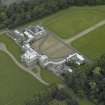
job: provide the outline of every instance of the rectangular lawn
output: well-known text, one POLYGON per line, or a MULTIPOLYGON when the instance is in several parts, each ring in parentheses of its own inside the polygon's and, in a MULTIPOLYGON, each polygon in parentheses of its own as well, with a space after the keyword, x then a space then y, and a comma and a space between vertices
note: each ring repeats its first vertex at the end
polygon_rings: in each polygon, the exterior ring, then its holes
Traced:
POLYGON ((101 27, 98 29, 88 34, 86 35, 88 36, 85 36, 73 42, 72 45, 77 49, 83 54, 92 59, 96 59, 100 57, 101 55, 105 54, 105 26, 104 26, 102 27, 101 27))

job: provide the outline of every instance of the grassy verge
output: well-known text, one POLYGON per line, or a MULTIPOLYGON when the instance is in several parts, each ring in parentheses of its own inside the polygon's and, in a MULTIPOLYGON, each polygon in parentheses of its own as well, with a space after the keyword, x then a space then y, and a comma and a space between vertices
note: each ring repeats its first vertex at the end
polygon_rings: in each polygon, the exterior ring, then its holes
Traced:
POLYGON ((58 77, 54 74, 51 72, 47 70, 41 70, 41 75, 44 80, 53 85, 62 84, 64 82, 59 78, 61 77, 58 77))
POLYGON ((94 104, 93 103, 86 99, 82 99, 84 98, 80 99, 79 100, 79 104, 82 105, 96 105, 94 104))
POLYGON ((104 26, 102 27, 101 27, 98 29, 88 34, 88 35, 81 38, 73 42, 72 45, 82 53, 87 56, 91 59, 95 60, 96 59, 100 57, 101 55, 105 54, 105 26, 104 26))
POLYGON ((4 43, 9 51, 15 56, 18 61, 20 61, 20 57, 22 52, 21 51, 20 47, 17 45, 16 44, 11 38, 4 34, 2 35, 0 35, 0 42, 4 43))

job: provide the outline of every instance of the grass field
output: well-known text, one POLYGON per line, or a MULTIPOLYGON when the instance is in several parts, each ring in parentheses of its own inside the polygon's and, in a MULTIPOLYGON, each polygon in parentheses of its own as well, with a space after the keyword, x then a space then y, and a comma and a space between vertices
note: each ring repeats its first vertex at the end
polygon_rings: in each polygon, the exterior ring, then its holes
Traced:
POLYGON ((53 84, 51 85, 56 85, 61 83, 62 85, 63 82, 59 77, 55 76, 56 75, 51 72, 46 70, 42 70, 41 73, 42 78, 49 83, 53 84))
POLYGON ((20 57, 22 52, 21 51, 20 47, 17 45, 16 44, 12 39, 7 36, 8 35, 2 34, 4 35, 0 35, 0 42, 4 43, 8 49, 16 58, 16 59, 20 61, 20 57))
POLYGON ((92 59, 96 59, 100 57, 101 55, 105 54, 105 26, 104 26, 102 27, 101 27, 98 29, 90 33, 86 36, 79 39, 73 42, 72 45, 82 53, 92 59))
MULTIPOLYGON (((74 7, 76 6, 72 7, 68 8, 69 9, 61 10, 61 11, 49 16, 44 18, 45 19, 38 19, 40 20, 30 22, 24 25, 25 27, 27 26, 34 25, 38 25, 36 24, 42 25, 49 29, 50 31, 54 32, 61 37, 65 39, 72 37, 82 31, 101 21, 105 19, 105 5, 101 6, 82 6, 74 7)), ((21 28, 24 26, 21 26, 17 28, 21 28)))
POLYGON ((24 102, 26 102, 26 100, 32 98, 34 94, 38 94, 36 93, 44 91, 46 90, 46 87, 45 86, 41 84, 30 75, 29 75, 16 66, 11 60, 5 53, 0 52, 0 105, 24 105, 24 102))
POLYGON ((82 105, 96 105, 94 104, 93 103, 86 99, 82 99, 84 98, 80 99, 79 100, 79 104, 82 105))
MULTIPOLYGON (((11 60, 4 52, 0 52, 0 83, 0 105, 24 105, 25 100, 32 98, 33 95, 40 92, 42 93, 45 90, 47 90, 47 87, 46 87, 40 83, 34 78, 30 75, 26 73, 16 66, 11 60)), ((4 35, 0 35, 0 42, 1 42, 5 43, 9 51, 18 59, 21 59, 19 58, 22 53, 20 48, 8 37, 4 35)), ((42 73, 41 74, 44 80, 49 82, 49 84, 51 84, 55 85, 63 82, 62 81, 62 80, 46 70, 41 70, 42 73)))
MULTIPOLYGON (((54 32, 58 35, 62 37, 63 38, 69 38, 84 30, 85 29, 86 29, 100 21, 104 19, 105 19, 105 13, 104 15, 105 10, 105 6, 101 6, 91 7, 85 6, 87 7, 71 7, 68 9, 66 9, 53 15, 41 20, 41 21, 36 22, 36 23, 40 22, 38 23, 42 23, 42 25, 46 26, 48 29, 54 32)), ((32 23, 33 25, 33 22, 32 23)))

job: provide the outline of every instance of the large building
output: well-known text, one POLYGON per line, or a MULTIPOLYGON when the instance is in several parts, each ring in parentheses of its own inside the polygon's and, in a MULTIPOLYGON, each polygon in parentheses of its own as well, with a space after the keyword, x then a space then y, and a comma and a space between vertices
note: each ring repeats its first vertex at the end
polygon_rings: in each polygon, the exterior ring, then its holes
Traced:
POLYGON ((79 65, 83 64, 85 60, 83 56, 78 54, 78 53, 71 54, 62 60, 58 61, 60 60, 56 61, 49 59, 47 55, 43 55, 37 52, 37 50, 33 49, 31 46, 32 42, 35 41, 39 40, 41 38, 45 37, 47 35, 47 31, 42 27, 37 25, 38 26, 26 28, 22 31, 21 32, 17 30, 14 31, 15 35, 14 36, 15 40, 19 40, 18 42, 20 41, 21 42, 20 45, 21 46, 23 51, 24 51, 24 53, 21 57, 22 62, 28 67, 32 67, 39 64, 40 66, 44 68, 48 68, 48 70, 52 71, 56 74, 58 75, 68 71, 71 72, 72 72, 72 68, 71 70, 70 66, 67 65, 68 62, 73 62, 77 64, 78 65, 79 65))
POLYGON ((16 40, 18 42, 22 42, 26 39, 25 38, 24 34, 17 30, 14 30, 13 36, 14 40, 16 40))
POLYGON ((37 25, 38 26, 26 28, 22 31, 21 32, 18 30, 14 30, 13 35, 14 36, 12 36, 14 40, 17 40, 15 41, 22 43, 20 42, 29 43, 36 40, 36 41, 42 38, 47 35, 47 31, 42 27, 37 25))
POLYGON ((24 34, 27 38, 27 43, 31 42, 33 40, 38 40, 43 37, 47 35, 47 34, 46 30, 42 27, 37 25, 38 26, 27 28, 25 29, 24 34))
POLYGON ((28 48, 25 52, 21 57, 22 62, 27 66, 29 67, 34 65, 38 62, 38 58, 39 54, 34 50, 32 48, 28 48))

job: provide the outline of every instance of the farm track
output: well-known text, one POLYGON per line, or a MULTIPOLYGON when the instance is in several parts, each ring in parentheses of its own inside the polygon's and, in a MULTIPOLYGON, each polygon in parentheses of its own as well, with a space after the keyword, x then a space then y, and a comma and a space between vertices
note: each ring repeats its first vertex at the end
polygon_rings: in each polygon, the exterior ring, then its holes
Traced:
POLYGON ((34 77, 35 79, 39 80, 42 84, 46 85, 50 85, 42 79, 40 75, 40 70, 38 73, 34 73, 33 71, 28 69, 17 61, 13 55, 8 51, 4 43, 0 43, 0 50, 4 52, 13 60, 16 65, 24 71, 28 73, 34 77))
POLYGON ((93 26, 79 33, 73 37, 69 39, 63 41, 65 41, 65 43, 69 44, 82 37, 86 35, 89 35, 87 34, 105 25, 105 20, 104 20, 102 21, 101 21, 93 26))

